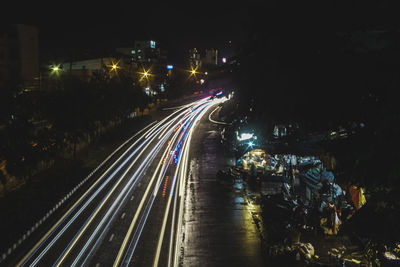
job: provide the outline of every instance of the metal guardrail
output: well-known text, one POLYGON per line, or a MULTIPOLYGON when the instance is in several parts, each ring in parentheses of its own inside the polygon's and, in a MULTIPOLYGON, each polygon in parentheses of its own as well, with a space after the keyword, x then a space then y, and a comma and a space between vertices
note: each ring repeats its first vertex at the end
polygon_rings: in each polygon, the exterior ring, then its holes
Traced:
MULTIPOLYGON (((84 179, 78 184, 69 192, 51 209, 41 218, 35 223, 17 240, 6 250, 1 254, 0 259, 0 263, 6 260, 8 256, 10 256, 12 253, 14 251, 27 239, 55 212, 84 184, 86 183, 88 179, 90 179, 93 174, 109 160, 114 153, 105 159, 98 167, 97 167, 84 179)), ((118 148, 116 151, 119 150, 118 148)))

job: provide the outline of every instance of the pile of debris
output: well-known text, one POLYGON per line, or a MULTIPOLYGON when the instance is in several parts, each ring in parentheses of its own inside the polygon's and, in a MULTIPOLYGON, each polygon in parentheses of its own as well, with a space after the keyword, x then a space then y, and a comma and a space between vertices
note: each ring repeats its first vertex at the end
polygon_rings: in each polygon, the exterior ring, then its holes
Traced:
POLYGON ((256 182, 262 184, 259 197, 262 213, 263 228, 266 229, 266 251, 269 256, 276 259, 310 264, 322 262, 329 265, 358 265, 367 262, 377 262, 400 263, 400 246, 387 245, 382 248, 376 245, 343 241, 343 237, 349 238, 349 233, 355 234, 353 230, 355 222, 360 227, 366 211, 371 211, 370 203, 366 205, 366 199, 363 188, 356 185, 337 182, 332 169, 333 164, 326 164, 327 160, 316 156, 302 156, 291 154, 278 154, 272 155, 261 149, 254 149, 246 153, 238 159, 235 166, 219 171, 217 175, 219 181, 233 185, 236 181, 256 182), (277 186, 273 194, 265 194, 264 186, 277 186), (360 210, 365 204, 367 207, 360 210))
MULTIPOLYGON (((230 176, 238 176, 238 172, 244 179, 249 178, 257 178, 258 181, 265 181, 274 178, 281 181, 282 185, 282 195, 281 199, 285 202, 287 206, 294 206, 290 209, 299 208, 304 209, 305 217, 307 224, 314 228, 320 227, 325 234, 333 235, 337 234, 340 226, 344 220, 347 220, 366 203, 363 189, 354 185, 340 185, 335 182, 335 177, 332 171, 327 170, 319 158, 314 156, 299 156, 291 154, 279 155, 271 155, 260 149, 255 149, 248 152, 241 158, 237 161, 235 174, 230 176)), ((275 199, 272 204, 280 202, 275 199)))
MULTIPOLYGON (((322 162, 327 162, 316 156, 302 156, 291 154, 281 154, 271 155, 260 149, 254 149, 244 154, 237 162, 235 167, 220 173, 220 177, 226 176, 247 179, 254 179, 260 182, 269 181, 273 178, 281 182, 281 189, 278 194, 270 195, 265 195, 261 197, 262 216, 268 232, 268 253, 270 257, 303 262, 308 263, 320 262, 320 257, 316 254, 313 245, 309 242, 302 243, 300 239, 301 235, 337 236, 342 224, 353 216, 366 202, 363 188, 352 185, 338 184, 330 167, 326 168, 322 162)), ((349 264, 358 264, 361 260, 361 252, 347 250, 344 254, 343 245, 338 245, 321 257, 329 256, 331 264, 341 264, 345 262, 349 264)))

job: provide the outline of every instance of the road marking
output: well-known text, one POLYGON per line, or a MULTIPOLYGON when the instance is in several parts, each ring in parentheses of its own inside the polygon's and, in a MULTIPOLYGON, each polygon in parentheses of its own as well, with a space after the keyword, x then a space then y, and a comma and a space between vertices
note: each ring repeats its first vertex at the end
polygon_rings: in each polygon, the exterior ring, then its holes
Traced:
POLYGON ((121 215, 121 219, 125 219, 124 218, 126 214, 125 212, 121 215))
POLYGON ((115 235, 113 234, 112 234, 109 239, 109 241, 110 243, 113 239, 115 235))

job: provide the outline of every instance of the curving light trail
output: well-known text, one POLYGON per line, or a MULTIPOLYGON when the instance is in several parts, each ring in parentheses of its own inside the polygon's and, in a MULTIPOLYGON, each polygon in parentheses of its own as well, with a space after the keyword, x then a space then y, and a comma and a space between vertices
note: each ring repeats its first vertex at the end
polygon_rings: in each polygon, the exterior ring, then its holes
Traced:
MULTIPOLYGON (((117 224, 117 219, 124 209, 131 209, 131 219, 124 232, 120 233, 118 246, 108 253, 113 262, 113 266, 128 266, 135 258, 136 249, 138 245, 147 241, 142 239, 143 232, 151 226, 158 230, 158 235, 153 237, 158 241, 153 253, 153 266, 161 265, 160 258, 166 259, 162 264, 168 266, 178 266, 179 246, 182 238, 182 222, 186 179, 191 138, 197 123, 211 108, 226 99, 218 99, 212 100, 206 98, 176 108, 172 113, 159 122, 153 122, 129 139, 109 156, 106 160, 111 162, 117 152, 121 153, 100 176, 60 218, 19 262, 17 266, 40 266, 44 265, 61 266, 89 266, 96 253, 103 245, 106 236, 117 224), (156 210, 163 213, 161 224, 154 226, 157 221, 154 216, 156 210), (139 203, 132 206, 127 205, 128 197, 141 199, 139 203), (137 189, 142 183, 145 187, 145 191, 137 189), (168 249, 163 250, 163 244, 167 244, 168 249), (168 239, 168 243, 163 242, 168 239), (125 151, 121 152, 126 147, 125 151)), ((157 231, 152 231, 155 236, 157 231)))

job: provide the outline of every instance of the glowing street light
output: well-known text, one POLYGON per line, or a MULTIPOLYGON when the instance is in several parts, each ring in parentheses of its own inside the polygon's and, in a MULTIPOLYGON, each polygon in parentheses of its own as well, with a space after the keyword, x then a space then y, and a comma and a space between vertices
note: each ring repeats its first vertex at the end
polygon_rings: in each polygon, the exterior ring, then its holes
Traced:
POLYGON ((121 67, 118 66, 118 62, 116 63, 113 62, 110 66, 109 64, 110 70, 111 71, 116 71, 121 67))
POLYGON ((61 70, 62 70, 60 67, 60 65, 52 65, 51 67, 50 65, 51 74, 56 74, 57 76, 59 75, 61 70))
POLYGON ((116 62, 112 61, 111 64, 110 64, 106 66, 110 68, 110 72, 114 72, 113 71, 117 72, 117 70, 121 68, 119 65, 119 61, 116 62))
POLYGON ((188 72, 190 72, 190 76, 189 77, 193 76, 197 76, 195 75, 199 72, 197 72, 197 67, 195 68, 190 68, 192 69, 188 72))
POLYGON ((153 75, 150 73, 150 69, 148 70, 143 69, 143 72, 139 72, 140 75, 141 73, 141 76, 140 81, 144 79, 148 80, 149 76, 153 75))

